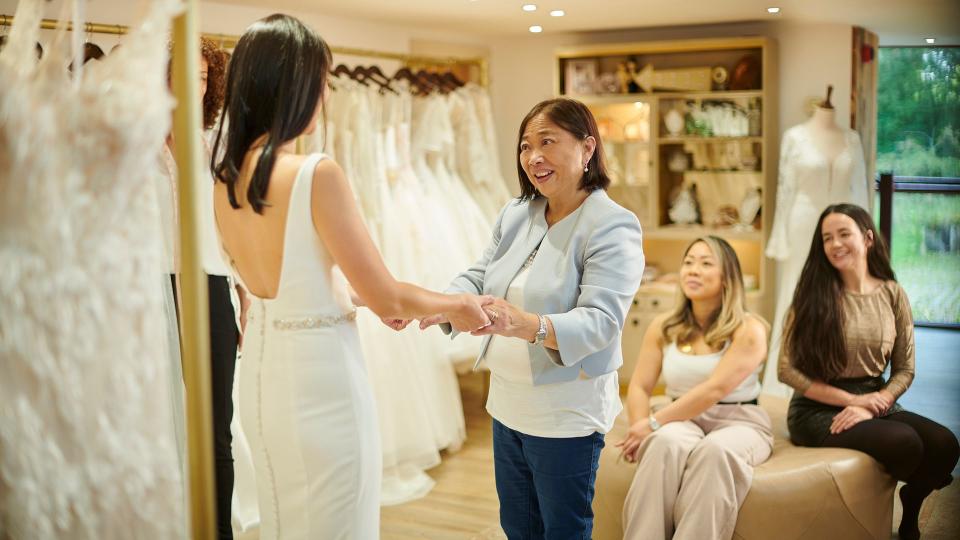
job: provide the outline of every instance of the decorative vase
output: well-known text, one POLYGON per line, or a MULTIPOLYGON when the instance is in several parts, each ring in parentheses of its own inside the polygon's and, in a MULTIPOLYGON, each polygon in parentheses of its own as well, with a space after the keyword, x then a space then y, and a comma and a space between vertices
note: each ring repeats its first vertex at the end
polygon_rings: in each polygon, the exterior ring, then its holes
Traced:
POLYGON ((664 124, 668 132, 672 136, 679 136, 683 133, 685 125, 685 119, 683 114, 678 109, 673 108, 664 115, 664 124))

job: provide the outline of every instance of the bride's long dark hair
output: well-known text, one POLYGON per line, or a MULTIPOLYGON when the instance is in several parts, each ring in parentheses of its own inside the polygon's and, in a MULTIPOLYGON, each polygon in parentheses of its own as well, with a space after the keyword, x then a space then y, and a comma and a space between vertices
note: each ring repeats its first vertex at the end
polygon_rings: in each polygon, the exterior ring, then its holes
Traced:
POLYGON ((822 381, 836 380, 847 366, 846 344, 844 332, 843 293, 844 286, 840 274, 827 258, 822 237, 822 223, 829 214, 842 214, 852 218, 865 238, 872 235, 872 243, 867 252, 868 271, 871 276, 883 280, 895 280, 886 243, 877 230, 870 215, 861 207, 850 204, 829 205, 820 215, 812 240, 810 250, 794 293, 793 300, 785 326, 783 345, 793 365, 809 377, 822 381))
POLYGON ((256 212, 262 213, 278 148, 303 133, 313 119, 325 87, 328 70, 332 59, 330 49, 319 35, 296 18, 281 14, 274 14, 256 22, 247 29, 238 42, 228 66, 224 113, 227 133, 221 161, 217 162, 224 136, 225 123, 222 117, 212 152, 211 167, 214 178, 227 184, 230 204, 234 208, 239 208, 236 185, 244 158, 256 140, 266 135, 262 151, 257 161, 245 196, 256 212))

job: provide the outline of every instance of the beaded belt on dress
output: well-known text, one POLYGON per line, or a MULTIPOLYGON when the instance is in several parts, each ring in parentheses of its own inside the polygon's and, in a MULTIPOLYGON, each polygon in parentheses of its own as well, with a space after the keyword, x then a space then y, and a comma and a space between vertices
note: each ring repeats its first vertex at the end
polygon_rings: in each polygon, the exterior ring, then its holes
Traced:
POLYGON ((336 315, 310 316, 306 317, 279 318, 273 320, 273 325, 276 330, 300 330, 322 328, 335 326, 349 322, 355 321, 357 316, 357 311, 354 309, 347 313, 336 315))

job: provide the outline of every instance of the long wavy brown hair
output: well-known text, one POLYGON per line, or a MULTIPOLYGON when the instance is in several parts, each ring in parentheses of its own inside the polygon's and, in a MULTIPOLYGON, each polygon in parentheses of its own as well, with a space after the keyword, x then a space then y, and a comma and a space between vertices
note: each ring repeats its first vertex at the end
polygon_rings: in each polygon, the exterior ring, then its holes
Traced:
POLYGON ((844 286, 840 273, 827 258, 822 237, 822 223, 829 214, 842 214, 852 218, 865 238, 872 235, 872 245, 868 247, 867 256, 868 271, 871 276, 883 280, 895 280, 886 243, 877 230, 870 215, 861 207, 850 204, 829 205, 820 215, 811 243, 810 250, 799 279, 785 325, 783 346, 792 364, 807 376, 820 381, 829 381, 837 379, 847 366, 846 343, 844 331, 843 292, 844 286))

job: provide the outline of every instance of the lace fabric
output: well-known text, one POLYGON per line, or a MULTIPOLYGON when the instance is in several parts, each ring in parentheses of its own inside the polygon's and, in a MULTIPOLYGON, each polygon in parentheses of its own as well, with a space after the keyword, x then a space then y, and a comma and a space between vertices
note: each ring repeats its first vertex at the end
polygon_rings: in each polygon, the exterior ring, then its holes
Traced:
POLYGON ((180 4, 172 0, 153 0, 143 22, 125 40, 125 45, 103 60, 86 65, 76 83, 65 69, 69 55, 62 32, 38 64, 34 53, 43 7, 41 0, 21 0, 7 46, 0 56, 0 186, 0 408, 0 536, 14 538, 180 538, 185 530, 181 474, 173 425, 167 335, 158 278, 162 250, 156 194, 146 171, 153 171, 169 127, 172 102, 166 87, 167 29, 180 4))

